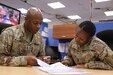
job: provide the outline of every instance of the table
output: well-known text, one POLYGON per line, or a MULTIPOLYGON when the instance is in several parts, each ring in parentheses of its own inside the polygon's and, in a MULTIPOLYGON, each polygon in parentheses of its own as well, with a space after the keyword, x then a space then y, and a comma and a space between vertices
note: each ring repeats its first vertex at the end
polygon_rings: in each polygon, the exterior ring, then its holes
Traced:
MULTIPOLYGON (((0 66, 0 75, 51 75, 47 73, 35 68, 29 67, 11 67, 7 66, 9 67, 5 66, 0 66)), ((113 70, 101 70, 87 69, 79 69, 81 70, 90 72, 92 73, 84 74, 78 74, 81 75, 113 75, 113 70)), ((75 75, 76 75, 76 74, 75 73, 75 75)))
POLYGON ((30 67, 11 67, 7 66, 9 67, 5 66, 0 66, 0 75, 51 75, 47 73, 34 68, 30 67))

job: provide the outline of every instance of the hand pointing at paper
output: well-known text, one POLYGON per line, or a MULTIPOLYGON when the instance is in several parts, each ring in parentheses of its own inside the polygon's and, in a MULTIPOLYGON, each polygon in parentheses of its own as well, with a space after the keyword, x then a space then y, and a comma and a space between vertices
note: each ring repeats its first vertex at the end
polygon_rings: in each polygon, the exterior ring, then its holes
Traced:
MULTIPOLYGON (((27 61, 27 65, 36 66, 38 66, 37 58, 34 56, 26 56, 27 61)), ((49 64, 51 63, 51 57, 49 56, 42 56, 44 57, 40 56, 42 57, 38 58, 45 62, 49 64)))

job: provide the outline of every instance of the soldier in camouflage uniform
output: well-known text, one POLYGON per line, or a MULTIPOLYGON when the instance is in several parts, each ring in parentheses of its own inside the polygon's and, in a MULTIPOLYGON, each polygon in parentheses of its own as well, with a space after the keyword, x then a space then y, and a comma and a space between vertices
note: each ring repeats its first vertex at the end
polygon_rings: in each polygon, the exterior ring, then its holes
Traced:
POLYGON ((37 62, 36 57, 40 57, 39 58, 44 55, 43 50, 42 38, 38 30, 39 30, 40 27, 43 19, 42 14, 40 10, 41 9, 39 9, 32 7, 29 9, 28 10, 27 15, 26 15, 24 24, 16 26, 14 26, 10 27, 3 31, 1 35, 0 36, 0 65, 13 66, 22 66, 29 65, 33 66, 34 65, 38 65, 37 62))
POLYGON ((112 70, 113 68, 113 51, 107 46, 108 45, 104 43, 106 42, 101 41, 99 38, 95 37, 94 36, 96 29, 95 25, 91 22, 89 21, 85 21, 81 23, 78 27, 76 36, 71 42, 69 46, 68 53, 68 54, 64 59, 62 62, 64 64, 70 66, 72 66, 77 65, 74 67, 79 68, 84 68, 99 69, 105 69, 112 70))

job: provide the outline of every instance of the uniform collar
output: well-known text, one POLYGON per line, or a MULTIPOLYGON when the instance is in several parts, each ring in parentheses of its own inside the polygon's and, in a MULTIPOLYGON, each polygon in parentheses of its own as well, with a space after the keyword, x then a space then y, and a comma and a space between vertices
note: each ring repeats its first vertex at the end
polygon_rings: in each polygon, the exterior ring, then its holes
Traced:
POLYGON ((33 35, 31 42, 30 40, 31 38, 26 39, 28 38, 26 37, 31 37, 32 35, 30 32, 26 31, 25 32, 24 25, 24 24, 20 26, 20 29, 22 34, 21 35, 23 39, 24 40, 28 42, 29 44, 29 42, 32 43, 40 44, 41 40, 42 42, 42 38, 39 31, 38 33, 37 31, 37 33, 33 35), (38 40, 38 41, 37 42, 37 40, 38 40))

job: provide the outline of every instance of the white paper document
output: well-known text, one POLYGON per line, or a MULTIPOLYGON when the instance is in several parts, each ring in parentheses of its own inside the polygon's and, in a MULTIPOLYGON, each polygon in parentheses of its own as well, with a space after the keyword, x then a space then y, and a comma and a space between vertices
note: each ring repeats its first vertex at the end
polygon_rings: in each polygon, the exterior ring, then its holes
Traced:
POLYGON ((51 74, 85 74, 90 72, 84 71, 83 71, 73 68, 66 66, 59 62, 58 62, 54 64, 50 65, 38 59, 37 58, 38 64, 41 66, 39 67, 35 67, 38 68, 43 71, 47 72, 51 74))

